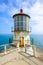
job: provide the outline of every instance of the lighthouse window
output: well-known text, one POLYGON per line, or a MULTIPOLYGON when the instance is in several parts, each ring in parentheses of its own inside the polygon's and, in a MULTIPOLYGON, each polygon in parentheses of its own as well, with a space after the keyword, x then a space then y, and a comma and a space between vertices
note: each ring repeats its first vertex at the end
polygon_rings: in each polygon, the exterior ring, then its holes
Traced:
POLYGON ((19 21, 19 16, 17 16, 17 21, 19 21))
POLYGON ((19 24, 19 26, 23 26, 23 21, 20 21, 19 24))
POLYGON ((26 21, 26 16, 23 16, 23 21, 26 21))
POLYGON ((14 30, 16 30, 16 27, 14 27, 14 30))
POLYGON ((20 16, 20 21, 23 21, 23 16, 20 16))
POLYGON ((23 24, 23 26, 26 26, 26 21, 24 21, 23 24))
POLYGON ((15 17, 14 22, 16 22, 16 18, 15 17))
POLYGON ((23 26, 23 22, 21 22, 21 26, 23 26))
POLYGON ((19 22, 19 26, 21 26, 21 22, 19 22))
POLYGON ((23 27, 21 26, 20 25, 19 30, 23 30, 23 27))
POLYGON ((23 30, 26 30, 26 22, 24 22, 23 25, 23 30))
POLYGON ((16 22, 14 22, 14 27, 16 27, 16 22))
POLYGON ((19 22, 16 22, 16 25, 19 26, 19 22))

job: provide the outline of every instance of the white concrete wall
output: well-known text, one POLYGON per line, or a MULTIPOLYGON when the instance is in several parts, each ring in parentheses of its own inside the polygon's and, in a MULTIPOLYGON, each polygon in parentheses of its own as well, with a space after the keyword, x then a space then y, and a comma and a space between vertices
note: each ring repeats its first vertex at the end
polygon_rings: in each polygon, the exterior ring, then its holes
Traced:
POLYGON ((28 33, 27 36, 24 37, 24 40, 28 40, 29 41, 24 41, 24 43, 30 45, 30 38, 28 33))

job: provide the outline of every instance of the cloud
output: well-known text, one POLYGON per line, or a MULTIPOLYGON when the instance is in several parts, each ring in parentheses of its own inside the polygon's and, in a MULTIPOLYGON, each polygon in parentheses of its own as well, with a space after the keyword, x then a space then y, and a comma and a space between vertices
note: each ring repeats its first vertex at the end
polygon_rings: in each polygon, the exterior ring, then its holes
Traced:
POLYGON ((11 14, 11 16, 16 13, 18 13, 20 8, 23 8, 24 12, 28 14, 30 10, 30 8, 32 5, 36 0, 31 0, 33 1, 29 0, 19 0, 21 1, 17 0, 16 1, 14 0, 7 0, 9 1, 8 6, 8 12, 10 16, 11 14))
MULTIPOLYGON (((30 33, 39 34, 43 34, 43 0, 19 0, 21 1, 17 0, 8 0, 8 4, 3 3, 1 4, 0 5, 0 12, 5 12, 5 10, 7 14, 12 17, 14 14, 18 13, 20 8, 23 8, 24 13, 28 14, 28 16, 29 14, 31 18, 30 19, 30 25, 32 28, 32 32, 30 33)), ((7 24, 9 21, 5 19, 4 20, 7 24)))
POLYGON ((32 27, 32 33, 37 34, 43 34, 43 4, 38 1, 37 1, 30 10, 31 20, 32 21, 34 22, 32 23, 36 22, 38 24, 36 25, 31 25, 32 27))
POLYGON ((8 24, 9 23, 9 19, 5 17, 0 17, 0 22, 8 24))
POLYGON ((7 7, 5 4, 6 3, 2 3, 1 5, 0 3, 0 12, 5 12, 5 11, 7 7))
POLYGON ((41 4, 41 3, 37 1, 36 4, 35 2, 33 6, 30 10, 31 14, 36 15, 42 15, 43 13, 43 4, 41 4))
POLYGON ((0 34, 8 34, 12 33, 11 30, 12 32, 13 24, 12 20, 7 19, 9 18, 4 17, 0 17, 0 34))
POLYGON ((18 9, 17 8, 13 8, 13 7, 9 9, 8 8, 8 13, 11 17, 15 14, 18 13, 18 9))

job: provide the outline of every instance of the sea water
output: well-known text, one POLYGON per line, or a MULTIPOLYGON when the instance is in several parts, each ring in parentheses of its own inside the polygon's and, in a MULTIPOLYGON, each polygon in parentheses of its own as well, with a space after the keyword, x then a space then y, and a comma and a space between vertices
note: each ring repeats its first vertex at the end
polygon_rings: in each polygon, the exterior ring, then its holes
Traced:
MULTIPOLYGON (((30 36, 30 40, 34 39, 33 40, 33 46, 34 45, 40 49, 43 50, 43 35, 39 34, 41 35, 37 34, 31 34, 30 36)), ((32 44, 32 41, 30 41, 31 42, 32 44)))
POLYGON ((5 43, 8 49, 9 48, 11 47, 9 41, 9 39, 12 39, 13 42, 13 35, 11 34, 0 34, 0 53, 4 48, 5 43), (8 44, 8 45, 7 46, 7 44, 8 44), (3 45, 3 46, 2 47, 2 45, 3 45))
MULTIPOLYGON (((36 34, 38 35, 34 34, 36 35, 32 34, 30 36, 30 43, 32 43, 31 39, 32 40, 33 38, 33 44, 40 49, 43 50, 43 35, 40 35, 36 34)), ((0 45, 0 51, 4 49, 4 46, 1 46, 2 45, 7 44, 11 44, 9 42, 9 38, 11 38, 13 42, 13 36, 15 35, 11 34, 0 34, 0 45)), ((10 45, 8 45, 7 48, 10 48, 10 45)))

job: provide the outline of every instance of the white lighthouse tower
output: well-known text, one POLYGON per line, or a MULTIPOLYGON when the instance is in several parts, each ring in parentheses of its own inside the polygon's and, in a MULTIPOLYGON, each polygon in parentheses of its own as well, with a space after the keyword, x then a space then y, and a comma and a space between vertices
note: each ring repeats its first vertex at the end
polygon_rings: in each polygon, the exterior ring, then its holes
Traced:
POLYGON ((13 14, 14 22, 14 43, 16 46, 17 47, 25 47, 25 45, 30 45, 30 39, 29 34, 30 30, 29 32, 29 26, 30 16, 24 13, 23 14, 23 9, 20 9, 20 13, 18 13, 14 15, 13 14))

